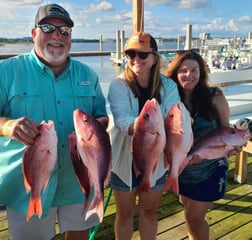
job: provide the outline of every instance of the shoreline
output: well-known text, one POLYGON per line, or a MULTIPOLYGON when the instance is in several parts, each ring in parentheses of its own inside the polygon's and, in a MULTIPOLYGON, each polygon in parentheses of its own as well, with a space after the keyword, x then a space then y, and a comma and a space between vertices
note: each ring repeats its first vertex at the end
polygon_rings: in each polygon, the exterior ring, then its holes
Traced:
MULTIPOLYGON (((110 53, 114 53, 117 51, 107 51, 101 50, 103 51, 88 51, 70 52, 70 55, 74 57, 83 56, 108 56, 112 54, 110 53)), ((26 54, 24 53, 0 53, 0 59, 4 59, 12 57, 19 55, 26 54)), ((177 49, 166 49, 164 50, 159 50, 159 52, 160 54, 165 53, 176 53, 177 49)))

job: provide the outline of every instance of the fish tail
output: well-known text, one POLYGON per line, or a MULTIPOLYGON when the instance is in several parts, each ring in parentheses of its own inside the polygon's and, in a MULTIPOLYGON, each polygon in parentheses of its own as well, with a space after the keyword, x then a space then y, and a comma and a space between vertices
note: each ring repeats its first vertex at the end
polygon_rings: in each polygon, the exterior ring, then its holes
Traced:
POLYGON ((89 204, 89 199, 86 199, 84 205, 84 209, 88 208, 89 204))
POLYGON ((178 178, 170 176, 168 176, 168 177, 165 184, 163 189, 165 190, 163 191, 166 191, 170 189, 175 193, 178 195, 179 191, 178 178))
POLYGON ((26 221, 28 222, 33 215, 35 214, 40 218, 41 218, 42 212, 42 208, 41 199, 40 197, 36 197, 36 198, 31 197, 30 200, 27 212, 26 221))
POLYGON ((103 210, 104 205, 103 201, 100 201, 96 204, 95 205, 93 209, 91 206, 88 207, 92 209, 89 210, 89 208, 87 212, 86 215, 85 220, 89 220, 87 219, 92 216, 94 214, 96 214, 98 217, 100 223, 102 222, 104 213, 104 208, 103 210))
POLYGON ((144 181, 140 182, 140 183, 137 190, 139 192, 151 192, 151 188, 150 183, 149 181, 144 181))

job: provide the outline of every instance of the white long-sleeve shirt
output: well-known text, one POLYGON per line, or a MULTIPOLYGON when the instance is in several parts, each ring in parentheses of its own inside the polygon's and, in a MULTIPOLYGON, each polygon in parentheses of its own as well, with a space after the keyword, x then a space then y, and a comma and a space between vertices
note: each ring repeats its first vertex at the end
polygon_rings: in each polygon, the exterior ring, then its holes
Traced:
MULTIPOLYGON (((139 111, 138 98, 136 98, 134 94, 127 84, 122 75, 121 74, 118 78, 112 81, 109 88, 108 99, 113 117, 114 125, 111 130, 112 154, 112 171, 122 179, 124 183, 128 185, 131 189, 132 185, 132 159, 131 144, 132 136, 128 136, 128 128, 135 120, 139 116, 139 111)), ((174 103, 180 102, 180 98, 178 92, 177 87, 174 81, 162 75, 161 78, 162 86, 160 92, 162 101, 160 107, 164 119, 174 103)), ((158 164, 156 168, 151 177, 151 187, 155 185, 156 181, 165 173, 166 169, 164 166, 163 154, 161 154, 158 164)))

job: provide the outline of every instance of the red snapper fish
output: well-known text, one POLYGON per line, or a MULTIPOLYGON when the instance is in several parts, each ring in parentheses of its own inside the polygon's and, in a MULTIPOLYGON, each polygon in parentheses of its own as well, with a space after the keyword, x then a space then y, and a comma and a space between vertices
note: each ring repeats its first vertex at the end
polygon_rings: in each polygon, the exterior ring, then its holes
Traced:
POLYGON ((151 100, 147 100, 138 117, 135 123, 134 133, 132 137, 133 168, 135 172, 136 176, 140 176, 141 179, 138 187, 138 191, 151 192, 150 179, 151 175, 155 169, 157 165, 160 156, 164 149, 165 143, 165 135, 164 122, 161 111, 160 107, 156 99, 152 98, 151 100))
POLYGON ((26 220, 29 221, 31 217, 35 214, 40 218, 42 214, 41 193, 42 189, 46 189, 51 173, 55 166, 57 161, 57 142, 58 140, 53 121, 49 120, 48 123, 42 121, 39 127, 39 135, 35 140, 34 144, 27 146, 24 153, 23 157, 22 166, 24 181, 25 188, 27 192, 31 192, 30 200, 27 212, 26 220))
POLYGON ((75 132, 71 132, 73 133, 69 134, 69 146, 71 158, 72 162, 74 167, 75 173, 79 182, 81 188, 86 198, 85 204, 84 208, 86 208, 88 206, 88 202, 90 195, 90 186, 88 174, 88 169, 84 163, 83 162, 77 150, 77 141, 76 134, 75 132))
POLYGON ((207 132, 196 138, 190 151, 187 157, 190 164, 196 163, 203 159, 213 159, 220 158, 226 156, 228 157, 236 152, 234 148, 244 146, 251 137, 247 130, 245 130, 229 127, 224 127, 222 128, 218 128, 207 132))
POLYGON ((182 102, 180 103, 175 103, 170 110, 167 115, 165 119, 166 143, 164 154, 165 167, 169 165, 169 173, 168 177, 164 186, 164 190, 170 189, 174 192, 178 194, 179 191, 178 178, 179 175, 187 164, 188 164, 187 155, 190 150, 193 143, 193 134, 191 124, 191 118, 189 113, 182 102))
POLYGON ((111 172, 111 148, 110 139, 108 134, 103 126, 93 117, 78 109, 73 112, 74 125, 76 134, 77 142, 77 150, 80 157, 84 164, 87 168, 89 181, 89 189, 94 188, 94 194, 92 199, 87 208, 86 220, 93 214, 97 214, 99 218, 100 223, 102 222, 104 213, 104 185, 108 186, 111 172))

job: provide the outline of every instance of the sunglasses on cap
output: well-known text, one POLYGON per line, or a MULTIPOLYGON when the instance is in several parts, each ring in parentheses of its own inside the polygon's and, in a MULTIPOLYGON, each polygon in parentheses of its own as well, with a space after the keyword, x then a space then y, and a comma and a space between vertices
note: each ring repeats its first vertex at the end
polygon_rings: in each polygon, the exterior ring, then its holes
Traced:
POLYGON ((180 50, 176 51, 176 54, 179 55, 186 53, 199 53, 199 50, 196 48, 192 49, 186 50, 180 50))
POLYGON ((151 52, 138 52, 131 50, 127 50, 129 51, 125 51, 125 54, 127 58, 132 59, 133 59, 137 56, 141 59, 146 59, 149 55, 151 52))
POLYGON ((38 28, 39 28, 43 31, 41 32, 48 33, 52 33, 58 29, 61 34, 65 36, 69 36, 70 35, 72 31, 71 27, 67 26, 56 26, 52 24, 36 24, 35 27, 38 28))

